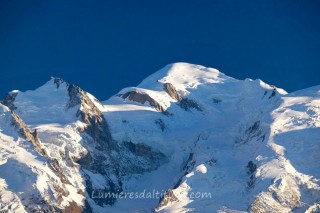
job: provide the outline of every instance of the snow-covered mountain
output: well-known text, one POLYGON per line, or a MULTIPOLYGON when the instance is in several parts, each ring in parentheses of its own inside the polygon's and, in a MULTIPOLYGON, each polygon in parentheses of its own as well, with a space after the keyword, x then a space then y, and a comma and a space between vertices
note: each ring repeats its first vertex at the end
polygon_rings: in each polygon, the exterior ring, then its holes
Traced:
POLYGON ((288 94, 283 90, 267 84, 260 80, 239 80, 229 77, 215 69, 184 63, 176 63, 168 65, 147 78, 136 87, 126 88, 106 101, 101 102, 92 95, 74 85, 57 78, 52 78, 44 85, 33 91, 11 91, 0 105, 0 212, 205 212, 320 212, 320 85, 288 94))

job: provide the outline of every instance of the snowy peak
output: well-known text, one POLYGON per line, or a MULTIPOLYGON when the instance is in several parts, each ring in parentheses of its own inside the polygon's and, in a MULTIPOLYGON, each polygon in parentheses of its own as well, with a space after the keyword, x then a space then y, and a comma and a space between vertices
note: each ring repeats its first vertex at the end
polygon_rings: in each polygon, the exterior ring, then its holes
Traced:
POLYGON ((117 105, 122 105, 124 101, 134 108, 147 109, 151 111, 157 111, 169 115, 180 113, 176 106, 185 111, 194 112, 211 111, 217 109, 211 102, 221 102, 225 97, 239 99, 249 97, 261 103, 268 100, 271 102, 287 93, 283 90, 267 84, 259 79, 255 80, 247 79, 243 80, 237 80, 222 73, 215 69, 186 63, 174 63, 166 66, 145 79, 136 87, 126 88, 120 91, 117 95, 109 100, 104 102, 110 110, 115 109, 117 105))
POLYGON ((320 210, 319 164, 320 90, 319 86, 287 94, 284 90, 265 83, 259 79, 237 80, 222 73, 215 69, 186 63, 175 63, 166 66, 145 79, 136 87, 124 88, 116 95, 102 103, 86 91, 59 78, 52 78, 44 85, 33 91, 13 91, 1 102, 7 106, 0 105, 0 212, 31 212, 35 211, 60 212, 206 212, 292 212, 316 212, 320 210), (118 198, 126 193, 155 192, 161 192, 161 196, 148 199, 132 199, 118 198), (110 197, 99 197, 100 192, 114 194, 110 197), (194 197, 200 194, 205 193, 207 197, 194 197), (33 187, 30 189, 25 187, 24 182, 33 187))
POLYGON ((207 68, 199 65, 195 65, 186 63, 173 63, 175 64, 170 64, 161 69, 148 77, 138 85, 138 87, 147 88, 155 84, 153 82, 170 83, 174 84, 178 87, 183 86, 187 88, 192 86, 194 87, 198 85, 202 82, 203 83, 207 82, 216 83, 223 81, 227 79, 232 78, 226 76, 222 73, 215 69, 211 68, 207 68))
POLYGON ((66 110, 66 106, 69 101, 69 97, 67 91, 67 84, 65 83, 58 84, 54 83, 55 79, 52 79, 46 83, 42 86, 33 91, 20 92, 22 91, 9 93, 2 103, 8 106, 11 110, 15 110, 23 119, 30 124, 40 122, 44 123, 49 122, 54 122, 54 120, 59 123, 66 122, 71 119, 63 117, 66 110))
POLYGON ((90 113, 98 113, 98 108, 102 107, 101 103, 94 97, 77 86, 69 83, 60 78, 51 77, 51 79, 43 85, 35 90, 22 92, 20 91, 14 91, 8 94, 2 103, 7 106, 12 110, 19 112, 19 114, 28 124, 55 123, 53 122, 64 124, 72 122, 76 120, 77 109, 84 109, 90 107, 94 107, 93 111, 86 109, 86 111, 90 111, 90 113), (74 113, 67 113, 71 110, 74 113), (39 116, 39 114, 44 116, 39 116))

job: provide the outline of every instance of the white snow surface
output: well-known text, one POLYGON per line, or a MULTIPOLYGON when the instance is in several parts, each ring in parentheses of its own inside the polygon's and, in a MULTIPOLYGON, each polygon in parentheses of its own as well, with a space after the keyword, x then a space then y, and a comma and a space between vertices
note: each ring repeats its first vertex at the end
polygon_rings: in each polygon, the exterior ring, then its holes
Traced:
MULTIPOLYGON (((282 89, 271 86, 258 79, 237 80, 222 73, 215 69, 186 63, 174 63, 167 66, 143 80, 138 86, 122 89, 119 94, 133 91, 148 95, 166 110, 167 114, 157 111, 148 101, 143 104, 125 99, 115 95, 101 104, 89 93, 89 97, 103 114, 110 128, 113 139, 119 144, 130 141, 135 144, 145 144, 153 150, 163 153, 168 160, 156 169, 148 172, 127 174, 121 178, 123 192, 136 193, 157 191, 161 193, 171 189, 176 199, 159 205, 160 197, 117 199, 114 205, 100 206, 90 202, 93 212, 182 212, 316 212, 320 210, 320 85, 288 94, 282 89), (170 83, 184 99, 192 100, 199 108, 189 107, 185 109, 162 88, 165 83, 170 83)), ((66 83, 62 83, 58 88, 51 80, 34 91, 14 91, 18 94, 14 101, 15 111, 31 129, 37 129, 41 144, 51 158, 57 158, 70 183, 65 186, 70 196, 64 197, 61 206, 73 201, 82 206, 84 197, 76 192, 80 190, 85 191, 83 172, 94 179, 93 188, 100 188, 107 184, 102 174, 96 174, 69 163, 60 153, 66 153, 70 156, 79 157, 88 150, 82 142, 84 135, 77 130, 85 125, 76 115, 77 107, 66 109, 69 100, 66 83)), ((0 212, 27 212, 25 198, 29 198, 36 190, 43 198, 50 187, 49 182, 56 181, 61 185, 57 176, 48 166, 45 158, 34 151, 32 145, 20 137, 10 125, 9 119, 11 111, 1 104, 0 131, 0 212)))

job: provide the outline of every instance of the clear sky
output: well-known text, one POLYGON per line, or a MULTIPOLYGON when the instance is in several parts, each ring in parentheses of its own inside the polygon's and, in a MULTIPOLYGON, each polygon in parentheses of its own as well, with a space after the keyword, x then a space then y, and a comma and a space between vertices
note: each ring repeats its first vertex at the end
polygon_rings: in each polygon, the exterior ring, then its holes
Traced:
POLYGON ((2 98, 9 90, 17 89, 21 90, 34 89, 45 83, 52 76, 60 77, 83 88, 103 101, 124 87, 137 85, 146 77, 169 63, 178 62, 188 62, 216 68, 228 75, 240 79, 248 77, 253 79, 260 78, 266 82, 284 88, 288 92, 320 84, 320 0, 241 0, 176 1, 172 0, 124 1, 119 0, 111 1, 68 1, 32 1, 0 0, 0 94, 2 98))

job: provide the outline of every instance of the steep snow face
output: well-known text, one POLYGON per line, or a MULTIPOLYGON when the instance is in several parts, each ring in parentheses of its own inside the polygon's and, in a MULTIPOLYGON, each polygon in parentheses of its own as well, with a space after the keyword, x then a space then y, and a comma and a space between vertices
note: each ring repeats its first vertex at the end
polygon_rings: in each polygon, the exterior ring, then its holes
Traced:
POLYGON ((26 134, 29 130, 16 115, 15 115, 6 107, 0 104, 0 180, 0 212, 21 212, 42 211, 46 212, 53 211, 58 211, 69 208, 71 205, 78 206, 83 205, 84 197, 80 195, 71 197, 73 191, 79 190, 80 186, 73 186, 68 183, 63 182, 55 170, 59 168, 57 164, 54 169, 52 161, 41 154, 36 152, 37 148, 31 143, 30 138, 26 138, 26 134))
MULTIPOLYGON (((318 211, 320 198, 319 177, 320 172, 319 163, 319 113, 320 90, 319 86, 289 94, 283 90, 267 84, 260 80, 239 80, 229 77, 215 69, 184 63, 174 63, 167 66, 145 79, 136 87, 125 88, 108 100, 101 103, 91 95, 78 87, 67 83, 60 79, 53 78, 43 86, 34 91, 21 92, 17 91, 12 93, 2 102, 22 118, 38 142, 34 142, 42 154, 45 162, 51 162, 51 172, 64 184, 62 188, 68 192, 59 208, 63 210, 65 203, 73 201, 85 211, 108 212, 223 212, 240 211, 263 212, 318 211), (108 192, 118 197, 105 198, 108 192)), ((2 207, 8 209, 13 205, 25 210, 26 206, 15 191, 9 190, 4 186, 0 191, 0 197, 7 193, 7 204, 2 207)), ((10 131, 5 129, 3 137, 12 137, 10 131)), ((29 197, 27 189, 18 189, 29 197)), ((9 178, 4 174, 4 182, 9 178)), ((14 165, 10 160, 8 165, 14 165)), ((37 172, 34 177, 40 177, 37 172)), ((14 159, 12 154, 9 159, 14 159)))

